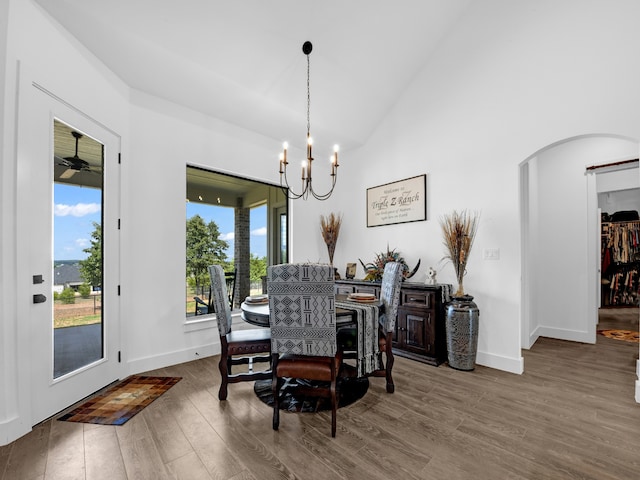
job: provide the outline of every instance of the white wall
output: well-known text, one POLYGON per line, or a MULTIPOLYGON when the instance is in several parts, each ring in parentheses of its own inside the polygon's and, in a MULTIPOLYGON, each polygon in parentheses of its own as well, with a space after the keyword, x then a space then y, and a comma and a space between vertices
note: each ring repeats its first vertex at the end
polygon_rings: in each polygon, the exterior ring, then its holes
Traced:
POLYGON ((123 286, 122 309, 126 314, 127 333, 125 355, 132 372, 138 372, 219 352, 219 335, 214 322, 185 325, 184 303, 185 281, 185 234, 186 164, 193 165, 256 179, 269 180, 277 174, 277 143, 139 92, 132 92, 130 154, 123 161, 123 205, 128 206, 123 213, 122 244, 123 286))
MULTIPOLYGON (((615 134, 634 139, 640 138, 640 61, 632 46, 640 43, 640 34, 634 22, 640 13, 640 3, 632 1, 598 2, 564 1, 513 2, 506 0, 472 1, 470 10, 410 86, 362 150, 343 153, 337 193, 326 203, 309 202, 303 206, 308 215, 294 219, 295 236, 317 231, 319 214, 334 211, 344 211, 344 220, 335 255, 336 266, 361 258, 366 262, 388 245, 398 248, 412 266, 421 257, 423 267, 417 280, 424 280, 427 266, 439 266, 438 280, 455 283, 452 266, 438 263, 444 254, 438 218, 454 209, 481 210, 482 216, 465 283, 466 290, 475 297, 481 311, 478 363, 515 372, 522 370, 521 343, 519 164, 540 150, 559 141, 590 133, 615 134), (367 229, 365 225, 365 188, 424 173, 428 174, 428 221, 367 229), (500 261, 483 260, 483 249, 500 249, 500 261)), ((297 243, 297 259, 316 258, 325 251, 319 233, 303 244, 297 243)), ((572 300, 577 305, 586 302, 587 291, 579 290, 572 300)), ((552 202, 563 203, 564 193, 549 198, 552 202)), ((556 312, 549 313, 554 324, 562 321, 556 312)), ((545 262, 540 271, 544 274, 553 268, 545 262)), ((563 176, 584 174, 565 169, 563 176)), ((541 296, 529 300, 534 303, 547 300, 541 296)), ((580 222, 584 222, 584 212, 576 212, 580 222)))
POLYGON ((11 110, 7 108, 6 89, 6 69, 9 2, 0 2, 0 113, 0 160, 0 203, 2 210, 0 210, 0 390, 0 445, 6 443, 6 438, 16 433, 9 433, 5 426, 11 423, 10 419, 16 417, 17 405, 17 395, 6 387, 16 385, 16 364, 17 358, 15 342, 15 334, 16 328, 15 321, 7 320, 15 318, 15 247, 15 237, 8 232, 15 231, 15 218, 4 213, 6 206, 10 205, 15 192, 15 165, 4 160, 12 155, 12 144, 4 140, 12 133, 14 129, 7 129, 7 125, 12 125, 11 110))

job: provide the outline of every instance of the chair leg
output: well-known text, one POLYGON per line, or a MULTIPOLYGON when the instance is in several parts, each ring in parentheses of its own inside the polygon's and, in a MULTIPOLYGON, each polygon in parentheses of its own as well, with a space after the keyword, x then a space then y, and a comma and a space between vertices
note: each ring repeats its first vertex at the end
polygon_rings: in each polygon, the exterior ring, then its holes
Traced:
POLYGON ((395 387, 394 382, 392 376, 392 370, 394 362, 394 356, 392 351, 392 347, 391 334, 387 334, 386 351, 386 389, 387 393, 394 393, 395 387))
POLYGON ((278 430, 279 426, 279 413, 280 393, 281 383, 278 378, 274 377, 272 381, 272 389, 274 401, 274 406, 272 424, 273 430, 278 430))
POLYGON ((227 385, 228 387, 228 375, 226 361, 226 357, 222 356, 219 365, 219 369, 221 376, 221 383, 218 396, 220 401, 226 400, 228 392, 227 385))
POLYGON ((277 373, 278 354, 272 354, 271 358, 272 374, 272 392, 274 400, 274 407, 272 423, 273 430, 278 430, 279 426, 279 414, 280 392, 281 383, 278 378, 277 373))
POLYGON ((221 383, 218 396, 220 401, 226 400, 228 392, 227 390, 228 384, 229 372, 231 365, 228 361, 228 349, 225 341, 221 341, 221 351, 219 365, 218 365, 221 376, 221 383))
POLYGON ((330 392, 331 390, 331 406, 332 410, 331 431, 331 436, 334 437, 336 436, 337 418, 337 391, 336 387, 337 381, 335 375, 331 383, 330 392))

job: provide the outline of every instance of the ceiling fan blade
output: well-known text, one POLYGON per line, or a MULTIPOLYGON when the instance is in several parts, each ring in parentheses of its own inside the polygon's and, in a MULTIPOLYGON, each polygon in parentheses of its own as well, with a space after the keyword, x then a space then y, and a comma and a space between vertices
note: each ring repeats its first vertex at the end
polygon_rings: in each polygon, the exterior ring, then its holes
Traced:
POLYGON ((63 179, 67 179, 72 177, 78 171, 71 168, 68 168, 66 171, 61 174, 59 178, 63 179))

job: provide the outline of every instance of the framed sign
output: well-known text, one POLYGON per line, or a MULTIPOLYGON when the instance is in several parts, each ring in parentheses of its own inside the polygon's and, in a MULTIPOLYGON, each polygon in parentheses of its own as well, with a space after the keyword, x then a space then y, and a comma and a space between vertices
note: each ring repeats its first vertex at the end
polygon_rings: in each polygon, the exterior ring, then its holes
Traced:
POLYGON ((367 227, 371 227, 426 220, 426 174, 398 181, 367 189, 366 195, 367 205, 367 227))

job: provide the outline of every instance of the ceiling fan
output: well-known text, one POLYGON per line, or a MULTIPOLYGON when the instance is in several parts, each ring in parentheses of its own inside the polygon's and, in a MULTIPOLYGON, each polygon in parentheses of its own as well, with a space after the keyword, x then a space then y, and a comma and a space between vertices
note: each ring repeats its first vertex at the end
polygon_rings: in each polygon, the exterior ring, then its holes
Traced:
POLYGON ((83 135, 75 131, 70 132, 75 139, 75 153, 73 157, 66 157, 64 158, 56 157, 58 161, 58 165, 68 167, 60 176, 61 179, 67 179, 81 171, 92 172, 91 165, 86 161, 78 157, 78 145, 79 139, 83 137, 83 135))

